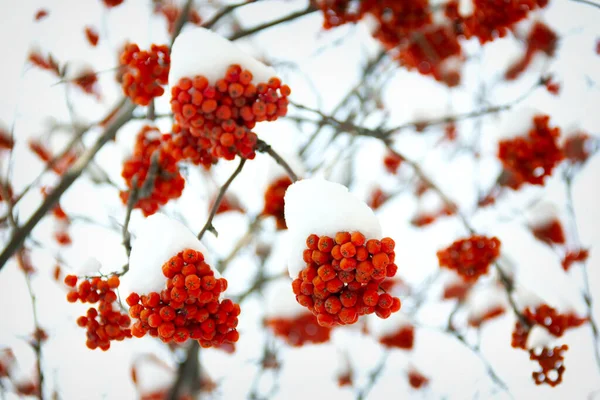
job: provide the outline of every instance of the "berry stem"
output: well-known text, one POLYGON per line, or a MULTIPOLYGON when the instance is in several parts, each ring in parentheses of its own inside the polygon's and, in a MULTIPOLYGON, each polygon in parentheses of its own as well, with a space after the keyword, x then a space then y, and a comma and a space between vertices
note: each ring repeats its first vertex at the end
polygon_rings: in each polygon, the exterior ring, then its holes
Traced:
POLYGON ((237 168, 220 189, 208 219, 202 229, 197 236, 200 241, 207 230, 211 232, 216 236, 218 236, 218 233, 212 224, 212 222, 216 214, 220 204, 224 197, 226 192, 231 184, 242 170, 246 161, 246 158, 240 158, 240 162, 237 168))

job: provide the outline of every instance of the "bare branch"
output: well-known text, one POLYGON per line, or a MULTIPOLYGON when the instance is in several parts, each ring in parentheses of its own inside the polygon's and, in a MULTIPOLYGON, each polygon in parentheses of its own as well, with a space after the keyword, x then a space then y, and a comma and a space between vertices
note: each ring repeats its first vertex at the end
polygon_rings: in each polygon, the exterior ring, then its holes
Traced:
POLYGON ((197 236, 200 241, 207 230, 211 232, 216 236, 218 236, 218 232, 217 232, 212 224, 212 222, 223 199, 226 192, 231 184, 242 170, 246 160, 245 158, 240 158, 240 162, 238 166, 232 175, 228 179, 221 188, 216 199, 211 211, 209 217, 204 226, 197 236))
POLYGON ((106 128, 104 133, 97 139, 93 146, 84 152, 64 175, 58 184, 25 224, 14 231, 10 240, 0 255, 0 271, 15 251, 21 247, 27 237, 40 220, 56 205, 63 194, 82 173, 92 160, 96 154, 106 143, 114 138, 118 130, 131 118, 135 105, 127 101, 122 108, 119 116, 106 128))
POLYGON ((279 165, 283 167, 290 178, 294 182, 298 180, 298 176, 294 172, 287 162, 267 143, 260 139, 259 138, 257 145, 257 151, 265 153, 271 156, 279 165))
POLYGON ((234 41, 247 36, 251 35, 278 25, 284 23, 289 22, 304 16, 312 13, 318 11, 316 8, 311 5, 303 10, 296 12, 290 14, 281 18, 256 26, 256 27, 238 32, 229 37, 229 40, 234 41))

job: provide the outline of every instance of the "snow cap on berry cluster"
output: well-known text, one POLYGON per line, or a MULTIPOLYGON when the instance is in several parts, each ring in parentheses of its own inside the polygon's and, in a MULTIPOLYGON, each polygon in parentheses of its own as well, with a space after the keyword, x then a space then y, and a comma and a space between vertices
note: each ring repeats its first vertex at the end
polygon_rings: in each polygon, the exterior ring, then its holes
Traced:
MULTIPOLYGON (((165 277, 162 271, 163 264, 183 250, 190 249, 202 252, 207 263, 212 266, 208 252, 192 232, 180 222, 163 214, 157 213, 145 219, 139 227, 136 233, 136 238, 133 244, 130 257, 129 270, 123 277, 122 284, 127 291, 125 293, 135 292, 139 294, 144 294, 152 292, 160 292, 165 286, 165 277)), ((213 269, 215 278, 220 278, 219 272, 213 269)))
POLYGON ((303 252, 306 247, 306 239, 310 234, 323 235, 334 237, 337 232, 349 232, 360 231, 367 239, 381 239, 382 234, 380 224, 372 209, 365 203, 350 193, 345 186, 321 179, 303 179, 289 186, 284 198, 285 206, 285 218, 288 229, 288 270, 290 277, 295 278, 306 265, 303 259, 303 252))
POLYGON ((508 305, 506 298, 506 294, 505 290, 494 283, 490 282, 486 282, 486 283, 475 288, 470 291, 467 298, 467 305, 469 321, 478 321, 485 317, 487 313, 495 309, 505 309, 508 305))
POLYGON ((247 54, 232 42, 220 35, 210 30, 200 27, 194 27, 185 30, 179 35, 172 46, 171 55, 171 64, 168 83, 172 86, 178 83, 183 77, 192 78, 198 75, 204 75, 212 86, 217 80, 224 77, 229 66, 236 64, 250 71, 253 75, 253 83, 267 82, 271 78, 276 76, 275 70, 247 54))

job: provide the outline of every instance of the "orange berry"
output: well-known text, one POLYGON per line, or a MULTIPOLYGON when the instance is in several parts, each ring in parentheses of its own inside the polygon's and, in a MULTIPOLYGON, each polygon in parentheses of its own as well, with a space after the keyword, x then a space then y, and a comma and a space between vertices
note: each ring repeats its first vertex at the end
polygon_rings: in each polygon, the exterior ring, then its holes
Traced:
POLYGON ((74 275, 68 275, 64 278, 64 282, 67 286, 71 287, 75 287, 77 283, 78 278, 74 275))
POLYGON ((356 248, 351 242, 347 242, 343 244, 342 243, 340 250, 341 253, 343 257, 348 258, 354 257, 356 254, 356 248))
POLYGON ((353 232, 351 235, 351 242, 356 246, 363 246, 365 243, 365 237, 362 233, 358 232, 353 232))
POLYGON ((342 245, 348 242, 350 242, 351 238, 351 237, 350 233, 346 232, 337 232, 335 236, 335 241, 338 245, 342 245))

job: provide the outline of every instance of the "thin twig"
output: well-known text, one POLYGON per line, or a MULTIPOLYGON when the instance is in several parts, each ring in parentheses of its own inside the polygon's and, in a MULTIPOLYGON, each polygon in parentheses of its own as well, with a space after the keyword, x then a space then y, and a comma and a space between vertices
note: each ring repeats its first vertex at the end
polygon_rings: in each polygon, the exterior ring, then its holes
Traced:
POLYGON ((286 172, 293 182, 297 181, 298 177, 289 165, 270 145, 263 141, 264 140, 259 139, 257 143, 257 151, 265 153, 272 157, 277 163, 284 168, 286 172))
POLYGON ((257 230, 259 230, 263 218, 262 214, 255 217, 250 224, 246 233, 238 241, 232 250, 223 260, 219 261, 216 268, 222 275, 233 259, 237 256, 239 252, 249 244, 254 236, 257 230))
MULTIPOLYGON (((587 260, 581 265, 583 285, 584 285, 583 294, 584 301, 587 307, 588 320, 592 331, 593 339, 594 354, 598 368, 600 368, 599 330, 596 320, 594 319, 592 293, 591 293, 587 268, 588 264, 587 260)), ((574 206, 572 186, 573 180, 572 182, 573 177, 571 171, 566 171, 564 175, 566 195, 567 197, 567 210, 573 229, 572 229, 576 246, 581 248, 581 244, 579 236, 579 228, 577 223, 575 210, 574 206)))
POLYGON ((356 400, 365 400, 370 391, 372 390, 384 369, 385 365, 389 356, 389 351, 386 350, 383 355, 377 366, 373 369, 369 375, 369 379, 365 387, 364 387, 358 392, 356 396, 356 400))
POLYGON ((172 36, 170 47, 172 47, 176 39, 180 33, 188 19, 189 14, 194 0, 187 0, 181 12, 177 21, 176 21, 172 36))
POLYGON ((219 20, 232 12, 236 9, 249 4, 255 3, 257 1, 251 0, 245 1, 240 3, 229 5, 225 7, 214 15, 211 19, 201 25, 207 29, 211 29, 219 20))
POLYGON ((200 241, 207 230, 214 234, 216 236, 218 236, 218 233, 212 224, 212 222, 224 197, 226 192, 233 181, 242 170, 246 160, 245 158, 240 158, 240 162, 237 168, 224 184, 221 188, 216 199, 211 211, 210 215, 202 229, 197 236, 200 241))
POLYGON ((296 12, 290 14, 281 18, 256 26, 256 27, 238 32, 229 37, 229 40, 234 41, 247 36, 257 33, 261 31, 278 25, 284 23, 289 22, 304 16, 312 13, 318 11, 318 9, 311 5, 303 10, 296 12))

